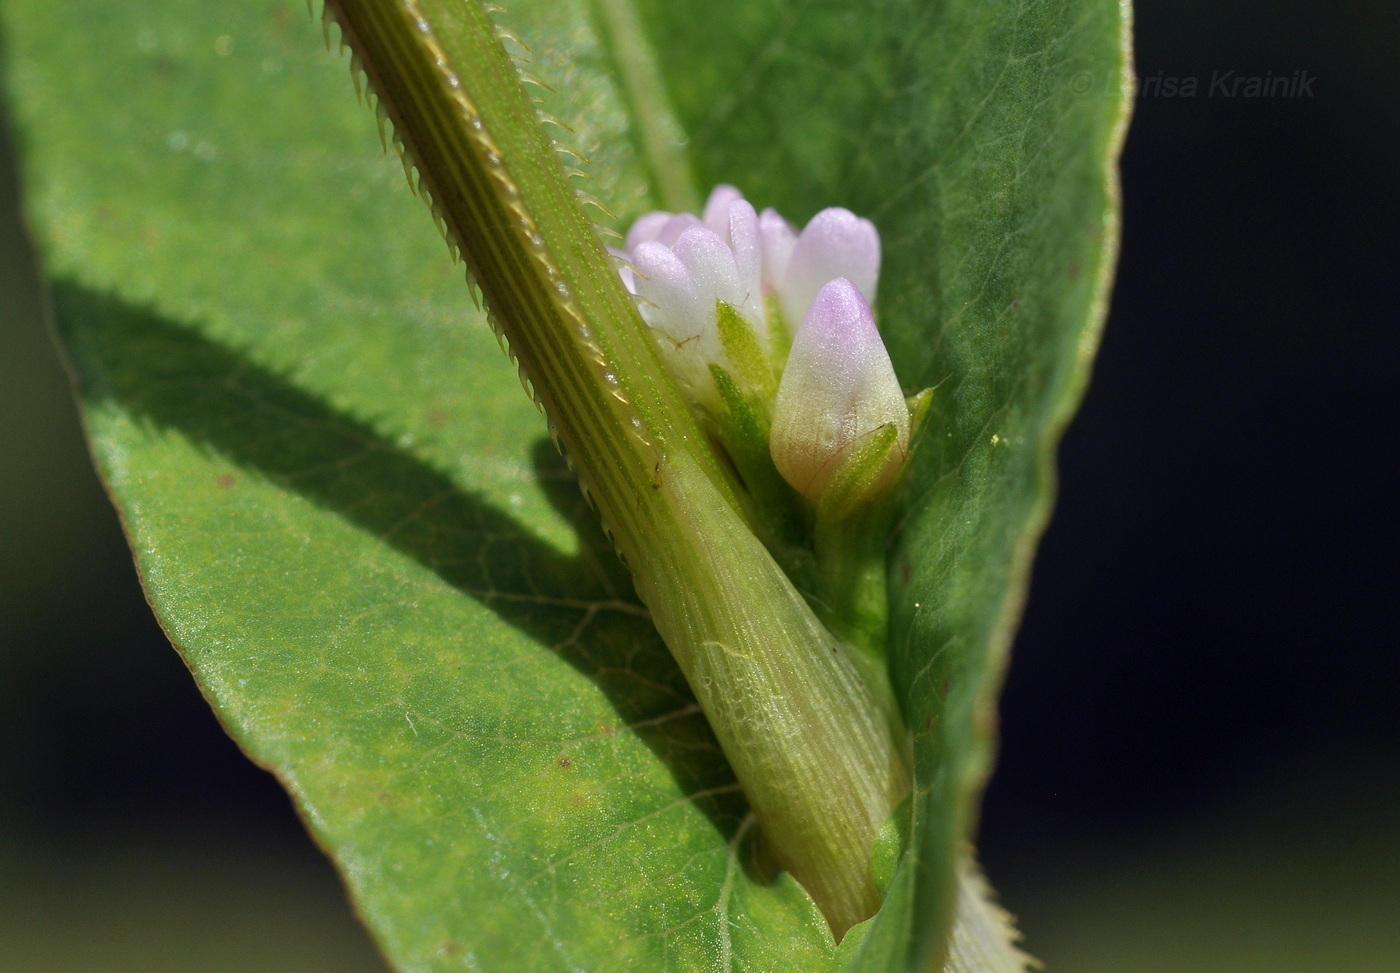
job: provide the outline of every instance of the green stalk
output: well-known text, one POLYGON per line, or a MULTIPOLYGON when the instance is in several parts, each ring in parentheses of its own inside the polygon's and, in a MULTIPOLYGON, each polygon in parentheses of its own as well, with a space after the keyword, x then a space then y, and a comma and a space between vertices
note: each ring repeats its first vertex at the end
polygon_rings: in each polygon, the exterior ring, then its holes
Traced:
POLYGON ((845 646, 825 629, 744 521, 738 495, 660 360, 655 344, 620 282, 595 227, 587 218, 486 7, 475 0, 328 0, 327 5, 421 177, 421 187, 480 288, 493 321, 625 560, 641 596, 704 709, 777 858, 810 892, 838 936, 877 910, 880 899, 869 871, 876 830, 910 787, 901 744, 845 646))

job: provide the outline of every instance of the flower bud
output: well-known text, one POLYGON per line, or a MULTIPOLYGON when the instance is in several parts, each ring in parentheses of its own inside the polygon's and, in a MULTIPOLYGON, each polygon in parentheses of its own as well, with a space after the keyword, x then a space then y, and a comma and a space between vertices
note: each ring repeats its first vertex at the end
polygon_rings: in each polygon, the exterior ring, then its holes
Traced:
POLYGON ((910 412, 868 305, 858 286, 847 278, 836 278, 820 288, 798 330, 776 395, 770 444, 773 461, 784 478, 822 512, 837 518, 892 486, 909 449, 910 412))
POLYGON ((712 193, 703 220, 691 214, 649 213, 636 220, 627 238, 627 252, 618 254, 631 262, 620 271, 627 288, 642 298, 641 316, 659 335, 666 360, 693 400, 715 415, 723 409, 712 366, 722 369, 744 394, 771 397, 775 383, 768 357, 768 332, 761 277, 762 250, 757 213, 732 186, 720 186, 712 193), (721 321, 723 315, 733 326, 726 330, 721 321))
MULTIPOLYGON (((701 217, 658 211, 640 216, 627 235, 621 276, 628 289, 642 298, 641 314, 659 336, 664 357, 692 400, 716 418, 736 408, 737 397, 765 430, 779 374, 793 363, 787 357, 790 330, 803 322, 822 288, 839 277, 860 302, 869 333, 890 377, 893 399, 902 402, 868 307, 875 297, 881 254, 880 238, 873 224, 838 206, 821 211, 799 232, 771 208, 759 215, 734 186, 720 185, 711 193, 701 217)), ((886 446, 901 457, 908 441, 908 418, 905 414, 886 446)), ((852 348, 864 348, 861 330, 853 324, 840 333, 852 348)), ((863 449, 856 435, 842 432, 835 450, 863 449)), ((802 482, 823 485, 836 473, 832 467, 802 482)), ((841 302, 831 298, 829 311, 841 302)))
POLYGON ((778 293, 784 316, 791 327, 803 321, 817 293, 830 281, 843 277, 855 285, 869 305, 875 302, 881 252, 880 238, 873 224, 843 208, 835 207, 820 211, 797 236, 776 213, 767 209, 759 221, 763 241, 769 287, 778 293))
MULTIPOLYGON (((636 269, 634 285, 639 296, 647 302, 641 312, 649 325, 666 338, 661 347, 673 372, 705 405, 712 405, 713 396, 708 367, 720 354, 712 279, 701 283, 685 260, 670 247, 656 241, 639 243, 632 255, 632 262, 636 269)), ((707 249, 705 240, 698 240, 690 251, 707 249)), ((708 230, 700 227, 691 232, 713 236, 708 230)))

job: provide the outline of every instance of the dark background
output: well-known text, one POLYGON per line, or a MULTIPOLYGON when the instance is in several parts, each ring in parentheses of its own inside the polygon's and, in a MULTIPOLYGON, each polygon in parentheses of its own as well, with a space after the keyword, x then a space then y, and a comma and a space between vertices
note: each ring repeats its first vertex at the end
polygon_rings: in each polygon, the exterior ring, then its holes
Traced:
MULTIPOLYGON (((1143 2, 1137 17, 1139 75, 1199 79, 1196 98, 1139 97, 1123 163, 1124 251, 1110 319, 1089 394, 1061 449, 1061 496, 1041 552, 1002 707, 1002 757, 986 801, 980 848, 992 878, 1051 970, 1392 973, 1400 968, 1400 664, 1394 621, 1397 584, 1395 373, 1400 361, 1393 267, 1400 250, 1400 87, 1395 69, 1400 11, 1386 3, 1143 2), (1309 76, 1313 95, 1268 100, 1209 96, 1213 74, 1309 76)), ((41 327, 32 267, 17 227, 12 167, 6 153, 0 186, 0 967, 19 969, 375 970, 377 960, 281 790, 227 740, 146 608, 114 517, 89 466, 64 378, 41 327)))

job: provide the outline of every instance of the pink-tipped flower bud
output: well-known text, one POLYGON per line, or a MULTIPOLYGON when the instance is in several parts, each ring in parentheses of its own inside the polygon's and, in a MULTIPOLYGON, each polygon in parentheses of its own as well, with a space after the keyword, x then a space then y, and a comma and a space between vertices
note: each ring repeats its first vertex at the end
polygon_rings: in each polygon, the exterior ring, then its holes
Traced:
MULTIPOLYGON (((720 185, 711 193, 701 217, 658 211, 641 215, 628 233, 619 273, 627 289, 641 298, 641 316, 658 333, 664 357, 694 402, 715 414, 721 407, 721 395, 710 367, 717 366, 738 384, 741 393, 760 399, 759 412, 767 412, 789 330, 802 324, 822 287, 841 277, 863 300, 866 320, 875 296, 881 257, 880 236, 871 222, 837 206, 820 211, 799 232, 771 208, 759 215, 734 186, 720 185), (723 307, 735 312, 724 335, 719 332, 723 307)), ((899 443, 901 455, 908 438, 906 418, 899 443)), ((872 322, 869 332, 884 355, 872 322)))
POLYGON ((796 334, 775 400, 770 446, 773 461, 784 478, 820 510, 832 485, 839 483, 845 511, 889 488, 901 469, 909 447, 910 413, 869 306, 858 285, 839 277, 819 289, 796 334))
POLYGON ((822 211, 812 218, 793 242, 776 286, 785 317, 791 326, 803 321, 818 292, 829 282, 837 278, 846 278, 859 290, 867 304, 874 305, 881 257, 881 241, 872 223, 843 208, 833 207, 822 211))

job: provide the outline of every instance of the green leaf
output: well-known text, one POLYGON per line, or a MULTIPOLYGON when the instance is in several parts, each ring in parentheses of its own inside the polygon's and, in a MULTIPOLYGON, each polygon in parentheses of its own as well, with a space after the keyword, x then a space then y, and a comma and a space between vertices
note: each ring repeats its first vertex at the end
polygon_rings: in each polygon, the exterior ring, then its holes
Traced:
POLYGON ((1103 318, 1117 240, 1115 162, 1127 117, 1129 6, 1095 0, 1034 3, 1017 0, 891 0, 859 6, 837 2, 747 4, 732 21, 694 5, 648 0, 644 8, 666 59, 672 97, 693 144, 701 184, 731 180, 756 201, 801 221, 826 205, 843 205, 875 221, 885 245, 877 317, 905 391, 936 388, 906 484, 910 507, 891 550, 891 666, 915 741, 916 777, 913 841, 867 947, 924 969, 941 951, 941 927, 922 918, 950 908, 956 859, 974 827, 977 801, 993 760, 996 701, 1036 542, 1049 514, 1055 443, 1080 397, 1103 318))
MULTIPOLYGON (((600 196, 625 219, 665 200, 670 206, 722 179, 798 221, 837 203, 875 220, 886 243, 878 315, 905 390, 937 387, 891 559, 893 673, 916 743, 913 832, 881 914, 836 950, 805 892, 765 864, 741 795, 683 681, 615 561, 395 161, 381 154, 372 114, 350 97, 344 60, 325 53, 299 4, 3 0, 6 77, 21 143, 30 215, 100 466, 128 529, 151 603, 233 737, 286 783, 392 961, 403 969, 928 969, 942 954, 958 868, 992 756, 995 699, 1035 540, 1048 513, 1053 445, 1081 391, 1102 315, 1114 243, 1113 162, 1123 127, 1126 8, 1104 0, 683 4, 613 0, 515 3, 504 18, 538 52, 533 70, 558 91, 545 108, 572 124, 600 196)), ((979 915, 980 896, 964 893, 963 914, 979 915)))

